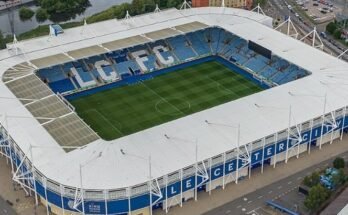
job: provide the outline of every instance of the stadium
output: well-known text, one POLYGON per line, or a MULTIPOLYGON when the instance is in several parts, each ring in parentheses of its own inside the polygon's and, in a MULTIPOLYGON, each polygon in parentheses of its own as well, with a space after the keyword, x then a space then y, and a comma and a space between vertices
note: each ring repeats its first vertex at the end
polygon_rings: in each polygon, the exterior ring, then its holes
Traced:
POLYGON ((346 109, 348 102, 347 63, 302 42, 272 29, 272 18, 256 12, 223 7, 185 8, 181 10, 171 9, 118 20, 111 20, 67 30, 63 33, 9 44, 7 50, 0 52, 0 74, 1 154, 7 157, 15 182, 20 184, 27 193, 46 206, 47 213, 64 214, 151 214, 154 209, 167 211, 173 207, 191 199, 199 200, 200 192, 208 192, 251 176, 254 171, 263 171, 264 166, 285 162, 301 153, 310 153, 311 147, 321 147, 339 138, 347 131, 346 109))

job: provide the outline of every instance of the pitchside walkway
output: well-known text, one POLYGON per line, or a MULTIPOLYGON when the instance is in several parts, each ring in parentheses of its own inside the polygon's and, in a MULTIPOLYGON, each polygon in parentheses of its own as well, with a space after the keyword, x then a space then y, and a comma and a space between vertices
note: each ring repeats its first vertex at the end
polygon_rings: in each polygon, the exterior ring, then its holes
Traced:
MULTIPOLYGON (((198 201, 191 200, 183 204, 182 209, 178 206, 169 209, 168 215, 196 215, 201 214, 232 201, 265 186, 285 178, 291 175, 307 168, 311 166, 348 151, 348 135, 345 135, 342 141, 335 140, 332 145, 326 144, 322 146, 322 151, 317 148, 311 148, 311 153, 309 156, 306 151, 300 155, 299 159, 293 158, 290 159, 286 165, 284 162, 277 164, 275 169, 271 166, 265 166, 264 174, 261 174, 260 169, 253 170, 250 180, 246 179, 239 181, 238 185, 231 183, 226 186, 224 191, 221 189, 213 190, 211 195, 202 191, 198 195, 198 201)), ((165 214, 165 212, 160 210, 155 210, 154 215, 165 214)))

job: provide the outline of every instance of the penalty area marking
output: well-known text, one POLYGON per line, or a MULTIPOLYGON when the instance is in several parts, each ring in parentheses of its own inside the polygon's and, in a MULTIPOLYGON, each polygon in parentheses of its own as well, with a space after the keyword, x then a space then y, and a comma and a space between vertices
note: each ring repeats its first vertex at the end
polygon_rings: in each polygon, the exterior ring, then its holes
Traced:
POLYGON ((225 87, 220 83, 209 76, 205 76, 217 85, 217 89, 228 94, 233 94, 238 96, 240 96, 231 90, 225 87))
POLYGON ((172 116, 176 116, 184 114, 183 111, 192 109, 191 108, 191 103, 182 99, 175 98, 171 98, 177 100, 182 101, 182 104, 184 104, 187 106, 184 108, 180 108, 182 109, 175 107, 175 112, 167 112, 160 109, 161 105, 166 103, 169 104, 171 105, 169 106, 175 106, 168 102, 172 99, 169 99, 165 101, 162 99, 156 102, 155 107, 156 111, 161 114, 166 115, 172 116))
MULTIPOLYGON (((101 113, 96 109, 92 109, 86 112, 94 111, 95 112, 100 116, 101 116, 101 118, 105 121, 115 130, 122 135, 124 134, 115 126, 101 113)), ((122 127, 121 123, 117 122, 115 122, 121 126, 119 127, 122 127)))

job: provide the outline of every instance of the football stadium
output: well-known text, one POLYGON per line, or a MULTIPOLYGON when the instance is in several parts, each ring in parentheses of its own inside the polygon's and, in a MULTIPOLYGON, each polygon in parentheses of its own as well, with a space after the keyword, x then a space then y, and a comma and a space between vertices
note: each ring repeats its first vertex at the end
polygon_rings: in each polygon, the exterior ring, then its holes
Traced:
POLYGON ((12 170, 13 180, 21 186, 25 192, 47 208, 47 213, 62 214, 152 214, 153 210, 169 211, 172 206, 181 205, 190 199, 198 200, 201 192, 210 192, 251 176, 254 171, 262 171, 267 164, 272 166, 311 151, 313 147, 321 148, 323 144, 332 144, 333 140, 341 138, 347 130, 348 123, 347 114, 348 96, 347 63, 291 37, 272 29, 272 19, 260 13, 238 9, 219 7, 170 9, 119 20, 110 20, 65 30, 50 26, 52 32, 47 36, 8 44, 8 49, 0 52, 0 92, 1 154, 6 157, 12 170))

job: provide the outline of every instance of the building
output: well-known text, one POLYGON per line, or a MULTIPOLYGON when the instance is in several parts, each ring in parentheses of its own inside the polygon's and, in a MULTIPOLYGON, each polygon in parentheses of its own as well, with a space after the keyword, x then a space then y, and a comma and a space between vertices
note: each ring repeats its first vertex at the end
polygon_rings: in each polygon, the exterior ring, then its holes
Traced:
MULTIPOLYGON (((348 128, 348 86, 344 79, 348 71, 347 63, 286 35, 272 29, 272 18, 250 11, 231 8, 203 7, 180 10, 171 9, 160 12, 142 15, 122 20, 111 20, 66 30, 60 36, 41 37, 13 44, 6 50, 0 51, 0 120, 1 126, 0 153, 7 158, 12 169, 14 181, 19 184, 39 202, 47 206, 47 210, 59 214, 151 214, 154 209, 169 211, 171 206, 180 205, 190 199, 199 199, 200 192, 208 192, 251 176, 254 171, 263 171, 264 164, 276 167, 278 162, 285 162, 301 153, 310 153, 311 147, 320 147, 342 137, 348 128), (211 53, 224 53, 225 58, 253 82, 269 86, 267 90, 157 126, 111 141, 105 141, 79 118, 64 96, 57 94, 36 75, 36 71, 69 62, 73 62, 98 55, 116 52, 133 47, 178 37, 183 38, 183 34, 207 31, 211 31, 212 39, 203 40, 210 45, 211 53), (219 40, 229 34, 233 39, 219 40), (167 140, 166 135, 177 137, 167 140), (266 63, 264 55, 270 58, 266 63), (305 71, 306 76, 298 76, 305 71), (219 46, 227 51, 218 50, 219 46)), ((84 85, 78 93, 90 93, 99 88, 89 85, 94 79, 84 81, 82 77, 79 83, 84 85)), ((197 62, 203 57, 187 58, 177 64, 197 62)), ((181 47, 187 48, 192 43, 181 43, 181 47)), ((187 51, 176 52, 186 56, 187 51)), ((144 76, 134 76, 135 80, 144 76)), ((128 81, 119 79, 111 81, 128 81)))
MULTIPOLYGON (((226 7, 243 8, 251 9, 253 2, 252 0, 224 0, 224 3, 226 7)), ((214 7, 220 7, 222 4, 222 0, 192 0, 192 6, 195 7, 209 7, 207 6, 214 7)))

